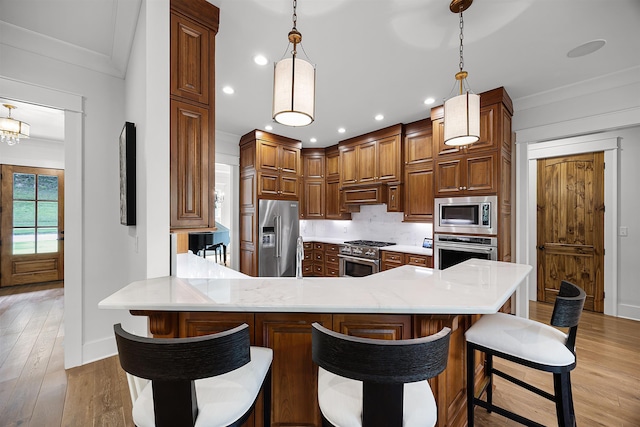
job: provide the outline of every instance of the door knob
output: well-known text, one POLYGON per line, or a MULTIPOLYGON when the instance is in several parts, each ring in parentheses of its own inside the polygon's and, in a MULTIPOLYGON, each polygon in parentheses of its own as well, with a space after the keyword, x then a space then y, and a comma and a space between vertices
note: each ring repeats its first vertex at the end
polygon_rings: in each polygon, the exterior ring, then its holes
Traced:
POLYGON ((543 250, 545 249, 545 246, 543 245, 541 245, 536 247, 538 248, 536 249, 543 250))

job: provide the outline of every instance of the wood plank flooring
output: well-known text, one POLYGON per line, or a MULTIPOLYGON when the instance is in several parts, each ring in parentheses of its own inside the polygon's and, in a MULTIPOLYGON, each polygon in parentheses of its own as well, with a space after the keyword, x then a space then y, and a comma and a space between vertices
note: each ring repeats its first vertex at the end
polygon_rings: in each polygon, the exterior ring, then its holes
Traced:
MULTIPOLYGON (((131 404, 125 375, 116 356, 65 371, 63 363, 63 285, 59 283, 0 288, 0 427, 28 426, 133 426, 131 418, 131 404)), ((580 323, 577 342, 578 364, 572 375, 574 399, 578 426, 605 426, 640 427, 640 322, 585 312, 580 323)), ((494 402, 507 408, 526 415, 547 426, 556 426, 555 411, 551 402, 516 387, 500 378, 495 378, 494 402)), ((511 374, 550 391, 552 387, 551 376, 530 370, 496 359, 495 363, 511 374)), ((504 427, 518 425, 495 414, 488 414, 483 408, 476 408, 476 425, 480 427, 504 427)), ((531 318, 545 322, 550 318, 552 306, 544 303, 531 303, 531 318)))

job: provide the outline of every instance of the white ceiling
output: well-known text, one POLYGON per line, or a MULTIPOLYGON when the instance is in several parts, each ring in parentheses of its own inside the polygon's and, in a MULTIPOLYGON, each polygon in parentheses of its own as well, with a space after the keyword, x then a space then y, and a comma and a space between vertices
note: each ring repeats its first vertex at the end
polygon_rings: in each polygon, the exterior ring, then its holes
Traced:
MULTIPOLYGON (((449 12, 449 0, 298 0, 298 29, 303 35, 303 48, 317 66, 316 121, 307 127, 289 128, 273 123, 271 117, 273 63, 282 57, 287 47, 287 35, 291 27, 292 3, 288 0, 208 0, 220 8, 220 27, 216 42, 216 130, 238 135, 272 124, 274 133, 302 140, 305 147, 324 147, 378 128, 428 117, 431 106, 423 105, 424 98, 434 97, 438 106, 451 92, 458 67, 459 15, 449 12), (258 52, 269 59, 269 65, 257 66, 252 59, 258 52), (227 84, 236 89, 233 95, 224 94, 221 89, 227 84), (380 122, 374 120, 376 113, 386 117, 380 122), (338 127, 346 127, 346 134, 337 134, 338 127), (312 136, 319 140, 314 145, 308 141, 312 136)), ((514 101, 631 68, 640 69, 640 0, 477 0, 464 15, 464 58, 471 88, 477 94, 503 85, 514 101), (568 58, 567 53, 578 45, 597 39, 607 40, 603 48, 588 56, 568 58)), ((55 52, 58 59, 118 76, 124 77, 141 0, 0 0, 0 19, 2 42, 45 55, 55 52)), ((20 104, 13 116, 31 123, 33 135, 45 128, 26 106, 20 104)))

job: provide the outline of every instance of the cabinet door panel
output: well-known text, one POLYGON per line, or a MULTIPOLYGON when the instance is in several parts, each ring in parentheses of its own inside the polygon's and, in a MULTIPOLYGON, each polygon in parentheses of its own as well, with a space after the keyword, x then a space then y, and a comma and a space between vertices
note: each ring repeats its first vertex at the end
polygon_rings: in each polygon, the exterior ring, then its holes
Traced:
POLYGON ((171 94, 207 105, 209 101, 209 63, 210 33, 207 28, 181 16, 171 13, 171 94))
POLYGON ((355 146, 340 148, 341 166, 340 179, 343 185, 357 183, 357 154, 355 146))
POLYGON ((257 152, 257 164, 258 169, 270 171, 278 171, 278 154, 279 156, 278 148, 279 148, 277 144, 272 143, 265 141, 259 141, 257 152))
POLYGON ((333 314, 333 330, 340 333, 348 335, 366 338, 392 340, 407 339, 411 339, 412 330, 411 315, 365 315, 333 314))
POLYGON ((299 174, 301 170, 300 165, 300 150, 296 148, 285 146, 279 146, 279 167, 281 172, 295 174, 299 174))
POLYGON ((306 181, 304 194, 305 196, 305 210, 307 219, 323 219, 325 210, 325 187, 323 181, 306 181))
POLYGON ((326 212, 326 219, 341 219, 342 215, 340 208, 340 186, 339 182, 326 182, 326 196, 325 200, 326 212))
POLYGON ((454 194, 462 192, 462 182, 461 178, 463 160, 460 158, 454 158, 456 159, 438 160, 436 162, 436 170, 435 183, 436 193, 441 194, 454 194))
POLYGON ((255 341, 254 336, 254 317, 253 313, 222 313, 200 312, 184 312, 179 314, 179 337, 183 338, 200 336, 222 332, 236 327, 246 323, 249 327, 250 335, 252 345, 255 341))
POLYGON ((303 156, 304 160, 304 179, 319 179, 324 178, 325 168, 325 160, 324 156, 303 156))
POLYGON ((500 138, 502 136, 497 134, 498 122, 498 113, 499 105, 495 104, 480 108, 480 139, 475 143, 467 147, 467 151, 470 152, 481 150, 493 149, 498 147, 500 143, 500 138))
POLYGON ((498 174, 496 158, 496 154, 494 153, 483 156, 468 156, 466 162, 466 191, 491 192, 497 192, 497 178, 498 174))
POLYGON ((438 156, 449 154, 455 154, 460 152, 460 148, 457 146, 450 146, 444 144, 444 120, 442 119, 432 120, 433 144, 438 156))
POLYGON ((209 123, 209 110, 181 102, 171 100, 171 152, 170 167, 171 197, 171 227, 207 227, 209 223, 209 205, 208 201, 209 175, 209 136, 207 131, 209 123))
POLYGON ((388 185, 388 192, 387 201, 388 199, 387 208, 388 212, 402 212, 402 185, 388 185))
POLYGON ((433 218, 434 204, 434 193, 433 170, 429 169, 417 169, 413 170, 408 167, 405 171, 405 202, 404 206, 405 218, 406 221, 431 221, 433 218))
POLYGON ((329 180, 329 179, 334 180, 339 180, 340 176, 340 158, 339 153, 336 149, 336 151, 331 153, 332 154, 327 153, 326 158, 326 179, 329 180))
POLYGON ((332 316, 328 314, 286 314, 266 313, 256 315, 256 345, 269 347, 273 349, 272 377, 272 396, 278 396, 272 402, 272 417, 271 424, 275 426, 306 426, 321 427, 320 413, 317 401, 317 369, 312 360, 311 323, 317 322, 330 329, 332 316))
POLYGON ((278 195, 286 197, 297 197, 299 189, 299 181, 297 175, 287 175, 283 174, 280 178, 279 189, 278 195))
POLYGON ((378 174, 377 161, 378 157, 377 152, 377 141, 372 141, 374 142, 365 143, 358 146, 357 153, 357 182, 360 183, 375 182, 378 178, 378 174))
POLYGON ((408 165, 419 163, 431 162, 433 155, 433 135, 431 130, 425 131, 405 136, 405 164, 408 165))
POLYGON ((401 151, 400 136, 393 136, 378 141, 378 151, 377 155, 378 167, 377 181, 397 181, 400 179, 401 167, 401 151))
POLYGON ((258 172, 258 195, 262 196, 267 195, 278 196, 278 185, 279 175, 275 173, 268 173, 258 172))

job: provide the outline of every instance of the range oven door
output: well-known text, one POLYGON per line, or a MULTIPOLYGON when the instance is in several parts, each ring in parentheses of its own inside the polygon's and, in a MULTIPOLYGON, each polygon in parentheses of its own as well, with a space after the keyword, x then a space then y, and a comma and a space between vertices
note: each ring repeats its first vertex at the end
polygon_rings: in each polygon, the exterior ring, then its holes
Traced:
POLYGON ((364 277, 379 272, 379 267, 380 261, 378 260, 365 259, 346 255, 339 254, 338 257, 340 258, 339 265, 339 277, 364 277))
POLYGON ((497 260, 497 247, 462 243, 443 243, 439 242, 434 245, 434 264, 436 269, 442 270, 472 258, 473 259, 497 260))

